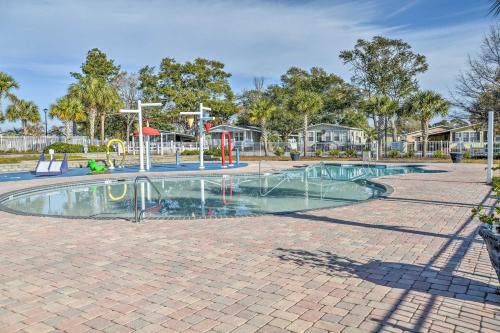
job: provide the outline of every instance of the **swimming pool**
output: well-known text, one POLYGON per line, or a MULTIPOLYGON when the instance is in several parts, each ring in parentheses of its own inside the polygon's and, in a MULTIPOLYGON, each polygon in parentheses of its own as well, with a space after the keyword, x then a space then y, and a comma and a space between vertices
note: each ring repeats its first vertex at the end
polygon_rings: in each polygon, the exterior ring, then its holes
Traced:
POLYGON ((387 188, 369 180, 370 178, 397 174, 426 172, 419 167, 410 166, 390 167, 382 165, 358 165, 318 164, 311 166, 276 172, 253 174, 176 177, 164 177, 110 180, 95 182, 74 183, 33 188, 4 194, 0 198, 0 209, 16 214, 101 219, 113 218, 134 219, 138 214, 149 219, 179 219, 229 217, 265 214, 278 214, 325 208, 331 208, 364 201, 379 197, 387 192, 387 188))

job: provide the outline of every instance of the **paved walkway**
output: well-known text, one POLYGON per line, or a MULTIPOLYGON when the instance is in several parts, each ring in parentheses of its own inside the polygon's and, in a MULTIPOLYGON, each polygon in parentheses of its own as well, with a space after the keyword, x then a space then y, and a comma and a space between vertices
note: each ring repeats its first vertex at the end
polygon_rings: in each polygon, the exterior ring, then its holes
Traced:
MULTIPOLYGON (((494 292, 498 285, 482 240, 476 233, 478 222, 469 218, 472 205, 488 200, 488 187, 483 184, 484 165, 433 165, 428 168, 449 170, 449 173, 419 174, 385 177, 378 180, 396 189, 388 198, 335 209, 282 216, 191 221, 156 221, 138 225, 123 221, 88 221, 23 217, 0 213, 0 332, 203 332, 207 331, 222 332, 374 332, 379 331, 498 332, 500 327, 500 295, 494 292)), ((49 182, 45 180, 2 185, 0 192, 49 182)), ((252 164, 247 170, 256 170, 252 164)))

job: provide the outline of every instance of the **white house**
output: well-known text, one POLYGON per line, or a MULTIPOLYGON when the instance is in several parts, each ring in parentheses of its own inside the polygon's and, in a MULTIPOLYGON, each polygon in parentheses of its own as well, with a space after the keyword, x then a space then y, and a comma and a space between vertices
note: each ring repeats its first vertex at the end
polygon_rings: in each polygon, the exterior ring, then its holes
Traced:
MULTIPOLYGON (((333 124, 322 123, 308 126, 307 136, 308 134, 308 146, 327 146, 329 150, 337 147, 335 146, 340 146, 348 144, 362 144, 366 143, 366 137, 363 129, 333 124)), ((303 144, 303 130, 298 133, 299 142, 303 144)))
POLYGON ((249 147, 253 147, 255 143, 260 143, 261 132, 259 128, 252 126, 221 125, 210 128, 208 142, 214 146, 219 146, 222 132, 226 131, 230 132, 233 142, 238 146, 242 148, 249 147))

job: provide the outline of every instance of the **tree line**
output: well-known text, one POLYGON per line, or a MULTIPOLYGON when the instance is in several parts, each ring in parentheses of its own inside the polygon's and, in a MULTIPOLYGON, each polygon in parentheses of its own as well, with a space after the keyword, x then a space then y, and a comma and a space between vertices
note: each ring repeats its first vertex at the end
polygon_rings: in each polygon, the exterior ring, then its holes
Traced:
MULTIPOLYGON (((368 142, 377 141, 380 151, 387 145, 388 138, 397 140, 399 134, 419 129, 423 131, 423 142, 427 141, 431 121, 437 116, 447 116, 452 105, 463 113, 454 116, 460 118, 466 117, 471 121, 484 121, 486 110, 498 110, 500 71, 500 29, 498 24, 493 26, 484 38, 478 54, 469 57, 467 69, 459 74, 455 83, 456 87, 451 100, 446 100, 437 92, 420 88, 418 78, 429 69, 425 55, 416 53, 408 43, 402 40, 377 36, 370 40, 359 39, 352 49, 341 51, 339 58, 352 74, 350 82, 320 67, 305 69, 291 66, 280 78, 279 83, 267 84, 264 78, 256 77, 251 88, 235 95, 229 83, 230 75, 222 62, 201 58, 181 63, 172 58, 164 58, 158 67, 145 66, 136 73, 127 73, 103 52, 97 48, 89 50, 79 72, 69 73, 76 80, 68 87, 67 92, 50 106, 49 116, 58 119, 64 124, 61 130, 68 141, 75 133, 88 135, 92 141, 97 135, 103 141, 108 137, 128 138, 134 126, 134 115, 117 113, 121 107, 135 108, 138 99, 163 103, 162 110, 149 109, 145 117, 157 129, 183 131, 188 130, 186 119, 179 116, 179 112, 195 110, 200 102, 212 108, 217 124, 233 122, 239 125, 251 125, 260 127, 266 154, 269 141, 286 140, 290 135, 301 131, 307 147, 307 129, 310 123, 331 123, 364 129, 368 142)), ((21 121, 21 132, 26 135, 34 134, 41 121, 39 110, 35 103, 18 98, 13 92, 20 87, 7 73, 0 72, 0 103, 6 99, 9 103, 4 114, 0 112, 0 120, 21 121)))

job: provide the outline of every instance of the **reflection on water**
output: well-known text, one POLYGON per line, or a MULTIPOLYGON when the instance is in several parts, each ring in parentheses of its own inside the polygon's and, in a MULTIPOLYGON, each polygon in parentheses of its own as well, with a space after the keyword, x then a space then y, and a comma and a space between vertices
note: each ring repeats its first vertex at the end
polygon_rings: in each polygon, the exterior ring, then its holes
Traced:
MULTIPOLYGON (((172 218, 241 216, 250 214, 277 213, 332 207, 358 202, 377 197, 384 192, 383 188, 371 185, 365 179, 387 175, 415 172, 423 172, 423 170, 412 167, 384 168, 379 167, 327 165, 323 167, 318 166, 264 175, 244 175, 183 178, 153 179, 153 184, 142 182, 137 185, 137 204, 146 216, 172 218)), ((133 217, 135 212, 134 185, 132 181, 117 181, 110 183, 102 183, 58 189, 43 190, 19 195, 2 203, 9 209, 25 213, 61 216, 96 217, 133 217)))

